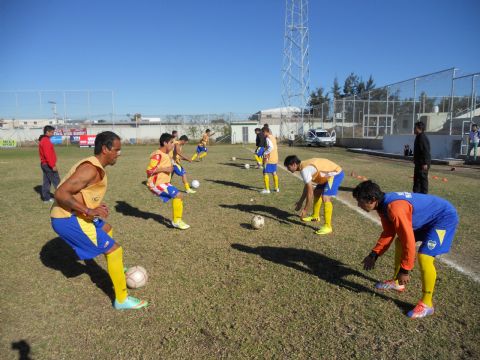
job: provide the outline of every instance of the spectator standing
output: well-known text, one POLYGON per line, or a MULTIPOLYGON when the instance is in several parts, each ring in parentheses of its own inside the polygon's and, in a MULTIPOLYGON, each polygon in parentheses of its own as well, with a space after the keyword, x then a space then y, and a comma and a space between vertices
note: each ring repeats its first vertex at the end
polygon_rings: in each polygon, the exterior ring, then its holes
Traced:
POLYGON ((288 143, 289 147, 292 147, 294 143, 295 137, 294 133, 292 130, 291 132, 288 136, 288 143))
POLYGON ((469 142, 466 160, 469 161, 470 157, 471 150, 473 149, 474 153, 474 161, 476 161, 477 157, 477 151, 480 140, 480 133, 478 130, 477 124, 472 124, 470 133, 469 134, 469 142))
POLYGON ((422 122, 416 122, 414 131, 416 135, 414 143, 414 152, 413 154, 415 167, 414 168, 414 176, 413 193, 419 193, 428 194, 428 173, 431 163, 430 143, 428 138, 425 133, 425 124, 422 122))
POLYGON ((43 128, 43 134, 39 138, 39 152, 41 167, 43 174, 43 182, 41 192, 41 197, 44 202, 52 202, 54 201, 49 190, 53 184, 55 190, 60 182, 59 174, 56 165, 57 159, 54 147, 50 139, 54 134, 54 127, 48 125, 43 128))

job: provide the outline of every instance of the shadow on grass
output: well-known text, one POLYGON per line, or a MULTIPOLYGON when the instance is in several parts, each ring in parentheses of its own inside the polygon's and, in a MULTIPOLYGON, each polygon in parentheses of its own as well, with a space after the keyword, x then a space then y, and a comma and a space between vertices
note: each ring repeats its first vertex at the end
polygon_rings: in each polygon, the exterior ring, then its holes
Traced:
MULTIPOLYGON (((244 164, 232 163, 218 163, 221 165, 234 167, 244 169, 244 164)), ((252 167, 254 166, 252 165, 251 165, 252 167)))
POLYGON ((236 182, 221 180, 205 179, 205 181, 207 181, 222 185, 238 188, 242 189, 249 190, 257 192, 263 188, 248 185, 242 184, 236 182))
MULTIPOLYGON (((33 189, 38 195, 42 196, 42 186, 40 185, 38 185, 33 188, 33 189)), ((54 197, 54 194, 50 192, 51 199, 52 198, 54 197)))
POLYGON ((33 359, 29 356, 30 352, 30 345, 24 340, 19 340, 21 341, 13 342, 11 344, 11 348, 14 350, 18 350, 19 352, 19 360, 29 360, 33 359))
POLYGON ((316 228, 309 225, 303 222, 298 220, 293 219, 291 217, 298 218, 298 214, 288 212, 275 207, 256 204, 251 205, 249 204, 239 204, 231 205, 221 204, 218 206, 225 208, 234 209, 253 214, 257 215, 261 215, 265 217, 279 222, 283 224, 293 224, 308 227, 317 230, 316 228))
POLYGON ((350 187, 340 186, 339 189, 341 191, 349 192, 353 192, 354 188, 355 187, 350 187))
POLYGON ((115 206, 116 211, 124 215, 129 216, 136 217, 147 220, 148 219, 152 219, 168 227, 171 227, 171 221, 159 214, 143 211, 131 205, 124 201, 117 201, 117 203, 115 206))
POLYGON ((338 261, 321 254, 311 251, 302 249, 274 247, 265 246, 253 247, 235 243, 231 245, 232 248, 243 252, 257 255, 266 260, 295 269, 302 272, 316 276, 320 279, 332 284, 342 287, 351 291, 358 292, 372 293, 386 300, 391 300, 401 309, 405 312, 411 309, 413 305, 403 301, 386 296, 360 284, 344 279, 348 276, 352 275, 360 277, 372 282, 376 282, 376 280, 365 275, 361 272, 350 268, 338 261))
POLYGON ((93 283, 101 290, 113 301, 115 297, 111 280, 107 272, 93 260, 84 260, 85 265, 81 263, 73 249, 59 237, 58 237, 51 240, 44 245, 40 252, 40 259, 45 266, 59 271, 67 278, 71 278, 86 274, 90 277, 93 283))

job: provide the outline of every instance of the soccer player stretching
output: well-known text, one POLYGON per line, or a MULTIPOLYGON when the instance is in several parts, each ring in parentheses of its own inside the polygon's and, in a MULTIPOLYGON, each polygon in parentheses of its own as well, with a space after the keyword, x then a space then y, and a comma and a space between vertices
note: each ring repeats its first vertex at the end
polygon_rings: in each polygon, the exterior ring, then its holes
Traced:
POLYGON ((183 203, 182 196, 178 189, 170 184, 171 175, 174 170, 174 161, 168 154, 174 149, 174 138, 171 134, 165 133, 160 136, 160 148, 150 155, 150 161, 146 171, 148 179, 147 180, 147 186, 153 193, 162 199, 165 203, 172 199, 173 218, 172 223, 172 227, 184 230, 191 227, 182 221, 183 209, 183 203))
POLYGON ((114 165, 120 155, 121 147, 120 138, 114 132, 106 131, 97 135, 95 141, 94 155, 79 161, 72 167, 58 188, 55 193, 55 201, 50 212, 52 228, 66 243, 72 247, 80 259, 84 260, 91 259, 101 254, 105 255, 107 263, 107 269, 113 284, 115 295, 114 307, 119 310, 128 309, 137 309, 147 306, 147 302, 128 296, 123 264, 123 249, 112 239, 113 234, 112 227, 103 220, 109 216, 109 208, 102 203, 107 187, 107 176, 104 168, 109 165, 114 165))
POLYGON ((287 169, 291 172, 300 171, 304 184, 304 190, 299 200, 296 204, 295 210, 300 212, 300 217, 304 222, 315 221, 320 221, 320 211, 322 204, 322 199, 324 204, 324 215, 325 223, 320 229, 316 231, 316 234, 321 235, 332 233, 332 221, 333 205, 330 197, 337 195, 339 187, 344 178, 344 173, 341 167, 328 159, 318 158, 313 158, 308 160, 302 161, 295 155, 291 155, 286 157, 284 164, 287 169), (312 204, 313 199, 313 213, 310 217, 306 215, 312 204), (314 190, 312 182, 317 184, 314 190), (305 207, 301 208, 306 198, 305 207))
POLYGON ((211 133, 211 129, 206 129, 205 133, 203 134, 202 138, 197 147, 196 153, 193 156, 191 160, 193 161, 197 159, 198 156, 199 161, 206 156, 207 156, 207 151, 208 151, 207 147, 209 142, 209 137, 215 134, 216 133, 211 133))
POLYGON ((361 183, 354 189, 353 194, 358 203, 359 207, 368 212, 374 210, 378 211, 383 227, 383 232, 371 252, 363 261, 364 269, 369 270, 373 269, 376 261, 389 247, 397 234, 398 238, 395 242, 395 263, 393 279, 377 283, 375 287, 381 290, 394 290, 402 293, 410 279, 409 271, 413 270, 416 250, 415 243, 421 242, 418 252, 418 259, 421 272, 423 297, 407 315, 411 318, 421 318, 434 314, 432 299, 436 278, 436 272, 434 261, 436 256, 449 252, 455 233, 458 222, 458 218, 456 210, 449 202, 436 196, 416 193, 402 192, 383 193, 378 185, 369 180, 361 183))
POLYGON ((274 184, 276 192, 279 192, 279 183, 277 174, 278 152, 276 140, 271 131, 267 126, 261 129, 263 134, 266 140, 266 145, 263 157, 264 170, 263 171, 265 188, 260 192, 263 194, 270 194, 269 174, 273 175, 274 184))

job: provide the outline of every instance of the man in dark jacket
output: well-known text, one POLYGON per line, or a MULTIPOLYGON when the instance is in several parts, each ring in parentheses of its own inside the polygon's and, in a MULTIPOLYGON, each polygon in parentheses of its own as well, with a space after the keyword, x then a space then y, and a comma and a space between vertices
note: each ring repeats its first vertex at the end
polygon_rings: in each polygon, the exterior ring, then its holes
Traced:
POLYGON ((50 193, 51 184, 56 189, 59 183, 60 183, 60 179, 56 165, 57 160, 56 155, 53 144, 51 143, 50 138, 54 133, 55 128, 48 125, 44 127, 43 132, 44 134, 40 136, 39 141, 39 154, 41 163, 41 167, 43 174, 43 182, 41 194, 42 200, 45 202, 53 202, 53 199, 50 193))
POLYGON ((425 124, 422 122, 416 122, 415 125, 415 131, 416 137, 414 143, 414 162, 415 166, 414 171, 414 176, 413 193, 419 193, 428 194, 428 173, 431 163, 430 144, 429 140, 425 134, 425 124))

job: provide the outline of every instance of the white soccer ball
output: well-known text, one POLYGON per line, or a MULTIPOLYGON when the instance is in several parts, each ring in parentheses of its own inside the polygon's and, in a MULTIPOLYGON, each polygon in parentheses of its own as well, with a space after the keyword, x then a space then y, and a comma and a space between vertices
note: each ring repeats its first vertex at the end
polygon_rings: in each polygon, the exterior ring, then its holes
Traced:
POLYGON ((148 275, 146 271, 146 269, 141 266, 134 266, 130 268, 129 268, 125 274, 126 279, 126 283, 129 288, 134 289, 139 288, 145 285, 148 279, 148 275))
POLYGON ((263 217, 259 215, 255 215, 252 219, 251 222, 251 226, 255 229, 260 229, 264 227, 265 223, 264 219, 263 217))
POLYGON ((232 157, 231 160, 234 161, 236 160, 236 157, 232 157))
POLYGON ((191 183, 191 187, 197 189, 195 188, 199 188, 200 184, 198 180, 193 180, 191 183))
POLYGON ((249 169, 250 167, 250 165, 249 164, 245 164, 244 167, 245 169, 249 169))

